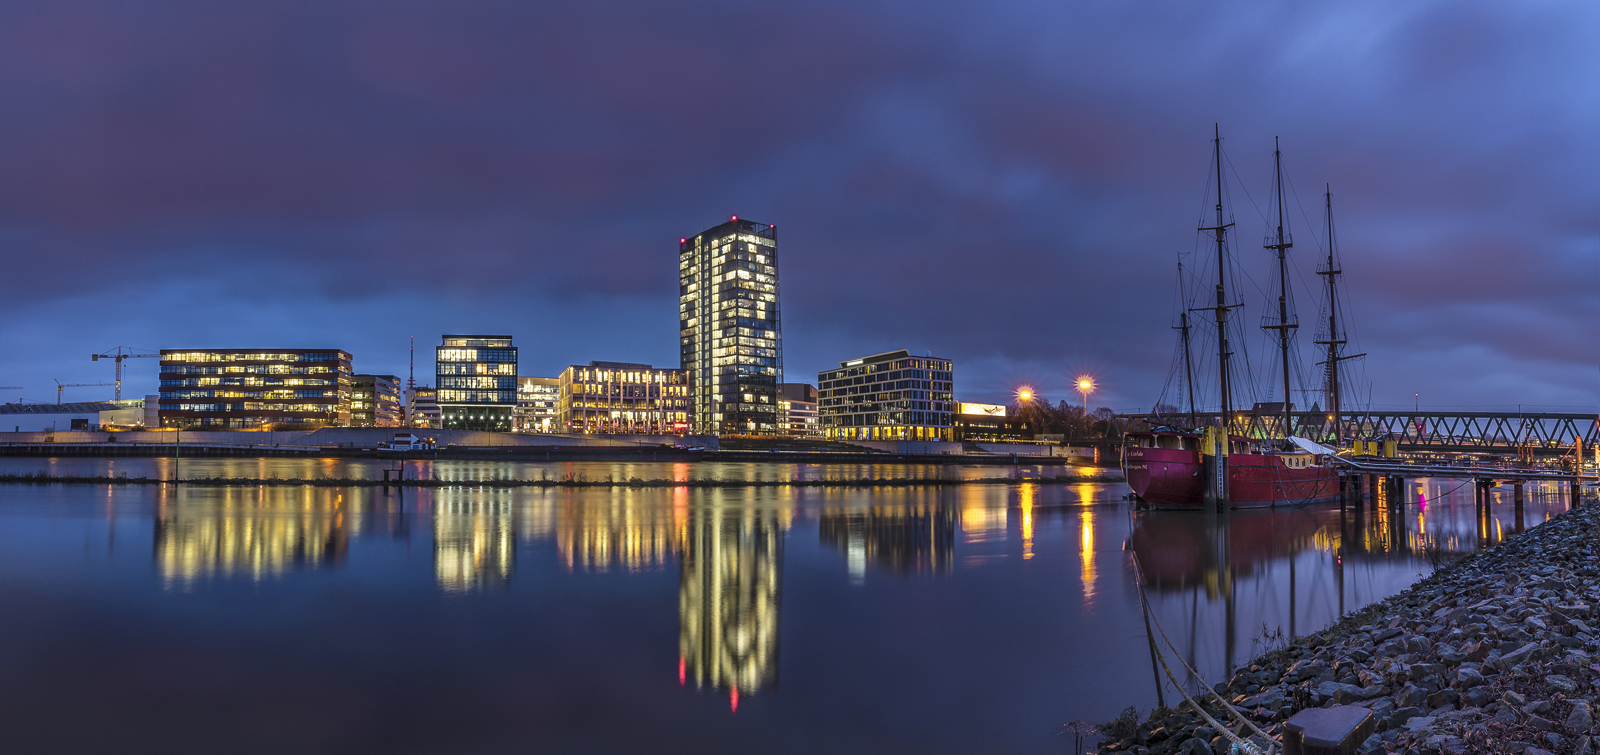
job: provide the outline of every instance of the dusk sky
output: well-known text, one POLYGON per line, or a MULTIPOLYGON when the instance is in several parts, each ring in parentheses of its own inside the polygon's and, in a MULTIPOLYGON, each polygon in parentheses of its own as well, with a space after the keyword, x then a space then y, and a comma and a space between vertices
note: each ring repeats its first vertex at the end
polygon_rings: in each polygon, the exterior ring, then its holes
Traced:
MULTIPOLYGON (((1259 324, 1272 258, 1263 248, 1274 136, 1280 137, 1291 195, 1297 279, 1316 285, 1324 185, 1332 186, 1360 382, 1376 407, 1462 408, 1597 409, 1600 389, 1600 2, 1345 2, 1331 3, 831 2, 80 2, 54 0, 0 5, 0 386, 0 400, 54 401, 54 382, 109 382, 114 369, 87 356, 109 348, 331 347, 354 353, 356 371, 406 375, 407 336, 416 336, 418 383, 430 382, 440 333, 511 333, 525 374, 555 376, 565 365, 605 359, 677 366, 677 240, 736 216, 777 224, 786 380, 806 383, 841 360, 902 348, 954 359, 958 400, 1004 402, 1021 382, 1076 403, 1071 377, 1091 371, 1102 385, 1092 405, 1146 411, 1161 396, 1174 355, 1175 261, 1196 252, 1215 123, 1240 186, 1233 194, 1253 362, 1269 365, 1259 324)), ((156 360, 134 360, 124 398, 156 391, 156 360)), ((1302 321, 1316 319, 1317 295, 1297 294, 1302 321)), ((74 388, 67 400, 109 397, 110 388, 74 388)), ((1299 339, 1311 364, 1310 325, 1299 339)))

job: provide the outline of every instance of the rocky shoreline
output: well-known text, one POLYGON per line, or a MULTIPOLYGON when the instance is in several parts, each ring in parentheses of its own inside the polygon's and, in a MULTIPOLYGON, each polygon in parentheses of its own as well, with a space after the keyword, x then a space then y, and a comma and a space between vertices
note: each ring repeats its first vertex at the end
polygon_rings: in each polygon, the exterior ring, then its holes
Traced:
MULTIPOLYGON (((1303 708, 1354 705, 1371 709, 1378 731, 1359 746, 1358 753, 1518 753, 1522 755, 1600 755, 1596 683, 1600 678, 1600 559, 1600 508, 1592 496, 1581 506, 1433 573, 1405 591, 1346 616, 1332 626, 1256 659, 1216 686, 1217 692, 1274 738, 1281 735, 1284 722, 1303 708)), ((1191 711, 1158 709, 1142 724, 1135 717, 1111 726, 1100 751, 1160 755, 1218 755, 1229 752, 1230 740, 1191 711)), ((1213 719, 1240 728, 1209 694, 1201 701, 1213 719)))

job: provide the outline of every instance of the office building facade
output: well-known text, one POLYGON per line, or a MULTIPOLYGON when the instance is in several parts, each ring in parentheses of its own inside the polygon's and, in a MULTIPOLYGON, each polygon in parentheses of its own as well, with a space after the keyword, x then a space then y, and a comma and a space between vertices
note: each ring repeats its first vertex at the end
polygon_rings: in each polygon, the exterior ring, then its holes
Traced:
POLYGON ((959 402, 954 419, 955 441, 982 441, 995 442, 1031 440, 1035 437, 1030 422, 1019 416, 1008 416, 1008 409, 1005 405, 959 402))
POLYGON ((680 242, 680 337, 681 365, 695 388, 689 422, 692 432, 722 435, 779 435, 777 387, 782 380, 782 345, 775 227, 736 218, 680 242))
POLYGON ((351 418, 352 383, 351 354, 338 349, 165 349, 160 352, 160 420, 163 427, 209 429, 308 429, 324 426, 347 426, 351 418))
POLYGON ((778 388, 780 434, 792 437, 821 437, 822 433, 818 417, 818 391, 813 385, 802 383, 782 383, 778 388))
POLYGON ((557 424, 565 433, 682 434, 688 431, 691 391, 687 372, 679 369, 658 368, 645 364, 594 361, 585 366, 571 365, 560 376, 557 424))
POLYGON ((560 378, 553 378, 518 376, 518 401, 513 430, 520 432, 549 433, 558 431, 557 417, 560 398, 560 378))
POLYGON ((819 416, 825 438, 845 440, 953 441, 953 366, 951 360, 934 357, 915 357, 903 350, 841 362, 840 368, 818 374, 819 416))
POLYGON ((511 431, 517 402, 517 350, 509 335, 445 335, 436 351, 436 397, 443 429, 490 431, 511 431))
POLYGON ((437 401, 437 390, 429 386, 418 386, 406 390, 410 419, 409 427, 438 429, 442 427, 441 414, 437 401))
POLYGON ((403 413, 401 407, 401 391, 399 377, 390 375, 356 374, 352 379, 351 427, 394 427, 403 425, 403 413))

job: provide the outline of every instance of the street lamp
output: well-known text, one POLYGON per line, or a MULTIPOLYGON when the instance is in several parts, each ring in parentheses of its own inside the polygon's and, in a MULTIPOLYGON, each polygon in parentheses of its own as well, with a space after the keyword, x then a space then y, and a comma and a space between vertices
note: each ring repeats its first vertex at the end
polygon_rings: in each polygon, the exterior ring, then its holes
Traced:
POLYGON ((1085 414, 1087 416, 1089 412, 1087 398, 1088 394, 1096 388, 1092 378, 1088 376, 1080 376, 1077 382, 1077 387, 1082 395, 1085 414))
POLYGON ((1016 397, 1020 403, 1026 403, 1032 400, 1034 395, 1031 386, 1024 385, 1019 387, 1016 392, 1016 397))

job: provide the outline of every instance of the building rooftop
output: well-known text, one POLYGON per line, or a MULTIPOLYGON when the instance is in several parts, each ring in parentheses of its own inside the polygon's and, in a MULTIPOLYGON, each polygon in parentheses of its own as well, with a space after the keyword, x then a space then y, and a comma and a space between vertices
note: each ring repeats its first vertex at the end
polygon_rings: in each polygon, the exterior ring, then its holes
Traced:
POLYGON ((80 402, 56 404, 24 404, 14 403, 0 404, 0 414, 79 414, 115 410, 121 408, 117 404, 107 401, 100 402, 80 402))

